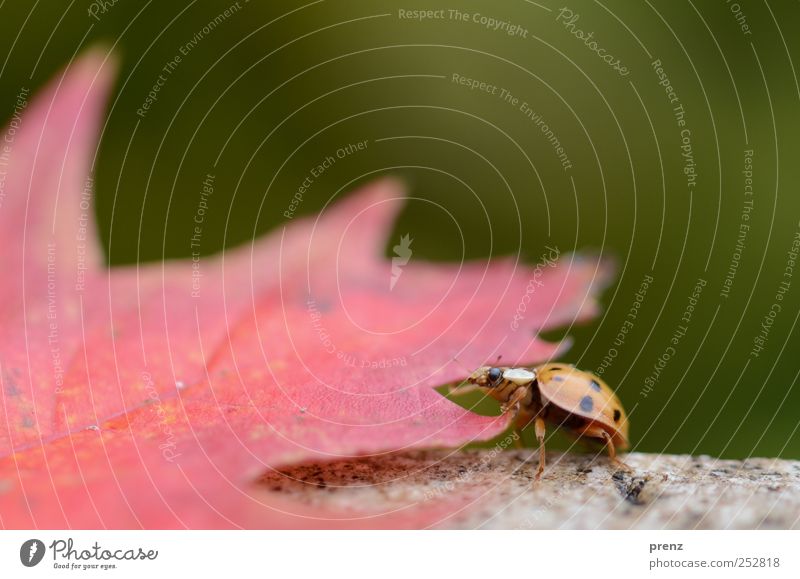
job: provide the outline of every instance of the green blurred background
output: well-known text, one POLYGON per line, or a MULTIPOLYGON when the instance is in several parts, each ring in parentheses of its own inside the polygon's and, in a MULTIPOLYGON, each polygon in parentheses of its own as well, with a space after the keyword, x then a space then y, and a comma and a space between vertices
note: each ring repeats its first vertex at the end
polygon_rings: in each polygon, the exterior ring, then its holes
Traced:
POLYGON ((414 259, 447 260, 518 253, 534 263, 546 244, 566 250, 591 248, 617 258, 620 276, 603 297, 605 311, 598 321, 569 331, 576 343, 565 360, 604 374, 631 413, 632 435, 636 450, 726 456, 800 456, 797 323, 800 301, 800 269, 785 277, 789 250, 800 229, 800 91, 793 60, 800 63, 800 6, 795 2, 656 1, 570 2, 566 5, 524 0, 434 3, 361 0, 304 2, 210 1, 183 2, 99 1, 0 2, 0 100, 7 120, 21 87, 40 87, 82 49, 101 41, 118 53, 120 66, 96 173, 97 217, 112 264, 189 256, 192 221, 205 175, 215 174, 215 191, 204 231, 203 253, 239 245, 286 223, 283 213, 312 168, 345 144, 369 141, 366 149, 336 162, 308 190, 297 214, 313 214, 335 193, 387 171, 405 176, 413 196, 387 243, 387 252, 406 231, 413 236, 414 259), (696 174, 694 187, 687 184, 680 126, 652 62, 659 59, 684 110, 696 174), (565 169, 546 133, 521 110, 523 101, 548 124, 570 163, 565 169), (781 304, 759 356, 751 352, 774 303, 781 304), (454 73, 498 87, 495 95, 453 82, 454 73), (706 281, 689 323, 681 321, 698 278, 706 281), (745 197, 745 150, 752 150, 753 195, 745 197), (149 111, 137 113, 161 73, 165 80, 149 111), (619 60, 628 72, 623 76, 593 51, 596 46, 619 60), (401 10, 444 10, 423 21, 401 17, 401 10), (628 315, 643 282, 652 278, 634 321, 628 315), (515 34, 485 26, 480 16, 517 26, 515 34), (721 295, 732 262, 738 264, 728 297, 721 295), (178 54, 182 62, 166 75, 162 68, 178 54), (750 226, 736 256, 741 222, 750 226), (782 280, 791 283, 781 301, 776 298, 782 280), (615 341, 626 320, 632 321, 623 339, 615 341), (665 354, 670 356, 659 373, 653 368, 665 354), (748 222, 743 219, 747 199, 753 200, 748 222), (668 350, 680 325, 686 333, 668 350), (502 88, 519 101, 503 100, 502 88), (592 39, 576 38, 578 28, 592 39))

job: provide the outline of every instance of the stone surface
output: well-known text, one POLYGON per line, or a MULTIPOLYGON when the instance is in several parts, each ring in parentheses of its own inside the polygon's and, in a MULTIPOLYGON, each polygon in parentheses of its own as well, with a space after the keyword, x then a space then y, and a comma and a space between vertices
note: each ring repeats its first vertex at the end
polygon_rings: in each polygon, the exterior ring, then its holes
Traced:
POLYGON ((800 528, 800 461, 756 458, 742 461, 716 459, 706 456, 666 455, 633 453, 623 456, 633 472, 616 471, 605 456, 548 453, 548 466, 541 481, 535 482, 536 454, 530 450, 510 450, 424 451, 294 467, 262 477, 260 489, 309 505, 356 513, 367 504, 373 510, 385 511, 423 506, 429 501, 454 501, 460 504, 450 515, 425 525, 437 528, 576 529, 776 529, 800 528))

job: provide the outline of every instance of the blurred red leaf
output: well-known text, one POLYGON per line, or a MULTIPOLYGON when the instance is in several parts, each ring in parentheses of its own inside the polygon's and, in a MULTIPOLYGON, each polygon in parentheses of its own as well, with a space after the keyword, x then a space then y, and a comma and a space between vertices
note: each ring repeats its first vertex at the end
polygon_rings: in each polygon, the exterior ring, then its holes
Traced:
MULTIPOLYGON (((383 257, 384 242, 404 198, 401 184, 383 178, 324 210, 317 218, 297 219, 248 246, 211 258, 105 269, 94 226, 91 189, 98 128, 113 71, 102 53, 91 53, 74 63, 29 105, 22 100, 5 136, 0 197, 0 234, 6 267, 0 287, 0 371, 5 429, 0 430, 0 523, 5 527, 93 528, 425 526, 457 508, 444 499, 394 512, 331 513, 285 503, 258 489, 254 482, 263 471, 298 462, 381 453, 417 447, 456 446, 497 436, 507 425, 505 420, 478 416, 444 399, 432 387, 462 379, 464 371, 451 361, 454 354, 470 368, 501 352, 509 360, 543 360, 560 348, 535 337, 538 331, 586 318, 596 311, 594 296, 608 281, 608 268, 595 259, 570 255, 543 269, 536 285, 528 287, 532 270, 509 259, 484 263, 434 264, 408 258, 412 246, 400 240, 395 264, 383 257), (525 317, 511 324, 525 297, 525 317)), ((222 210, 225 192, 217 191, 211 202, 222 210)))

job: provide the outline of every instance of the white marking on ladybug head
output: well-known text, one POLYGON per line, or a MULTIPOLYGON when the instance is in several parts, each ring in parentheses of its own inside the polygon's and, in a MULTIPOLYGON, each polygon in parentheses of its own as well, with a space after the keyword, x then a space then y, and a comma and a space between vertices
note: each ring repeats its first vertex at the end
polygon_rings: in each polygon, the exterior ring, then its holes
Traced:
POLYGON ((529 370, 521 368, 510 368, 503 373, 503 378, 513 383, 521 386, 526 385, 536 379, 535 373, 529 370))

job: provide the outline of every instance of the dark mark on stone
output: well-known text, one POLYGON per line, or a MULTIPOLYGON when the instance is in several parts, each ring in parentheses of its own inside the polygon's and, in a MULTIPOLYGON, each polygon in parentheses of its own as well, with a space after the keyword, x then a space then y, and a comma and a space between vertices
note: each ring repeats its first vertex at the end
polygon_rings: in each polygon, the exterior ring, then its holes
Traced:
POLYGON ((615 482, 615 486, 620 494, 624 499, 632 504, 639 506, 644 505, 646 502, 641 495, 644 489, 646 484, 649 479, 641 477, 627 475, 620 471, 616 471, 611 477, 615 482))

